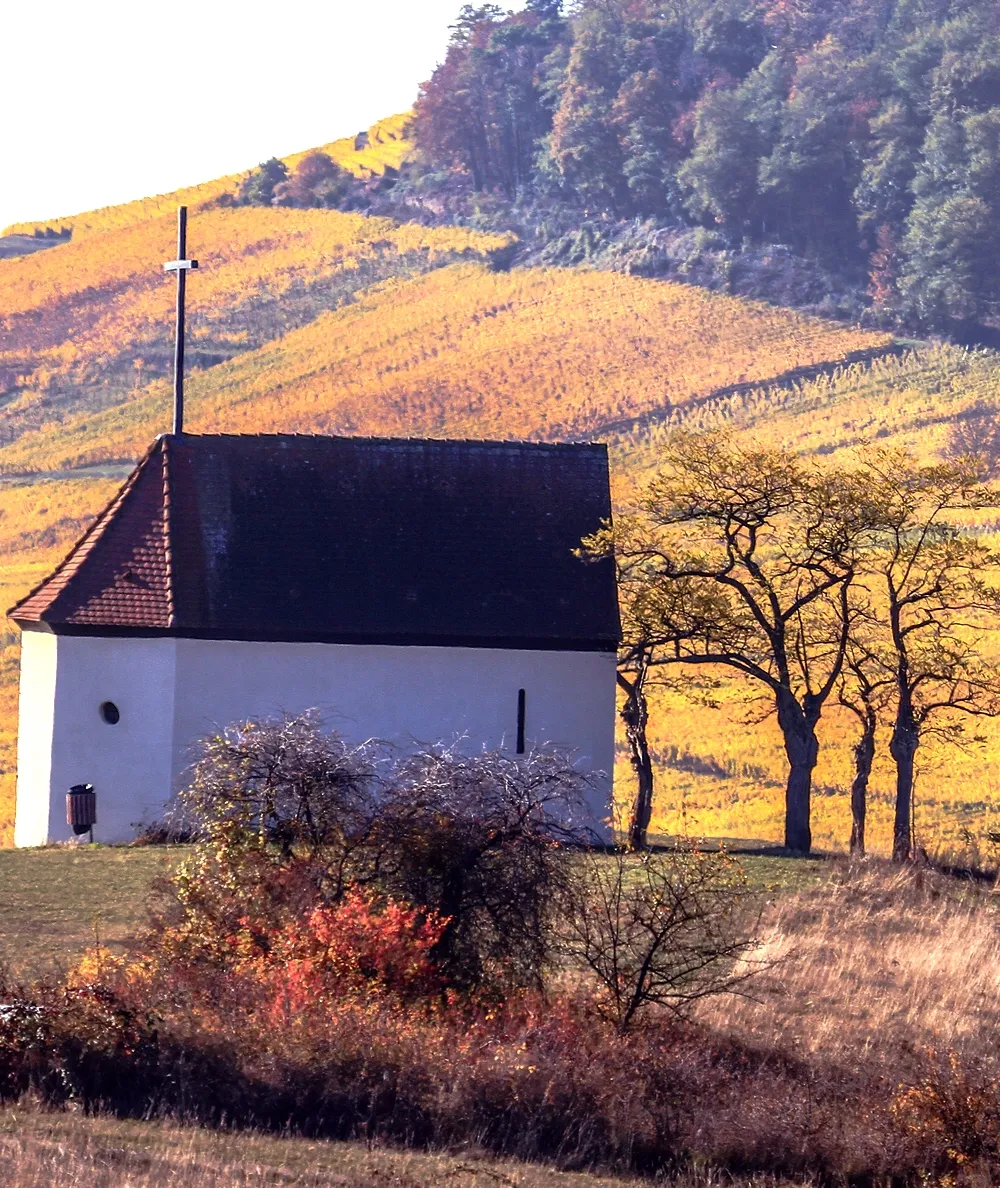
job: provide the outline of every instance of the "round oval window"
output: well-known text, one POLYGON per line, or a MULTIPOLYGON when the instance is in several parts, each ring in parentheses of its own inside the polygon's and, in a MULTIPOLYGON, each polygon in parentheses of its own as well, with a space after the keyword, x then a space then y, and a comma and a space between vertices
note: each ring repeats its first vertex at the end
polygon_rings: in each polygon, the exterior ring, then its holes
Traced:
POLYGON ((116 704, 110 701, 106 701, 101 704, 100 711, 104 721, 109 724, 114 725, 118 723, 120 719, 120 712, 116 704))

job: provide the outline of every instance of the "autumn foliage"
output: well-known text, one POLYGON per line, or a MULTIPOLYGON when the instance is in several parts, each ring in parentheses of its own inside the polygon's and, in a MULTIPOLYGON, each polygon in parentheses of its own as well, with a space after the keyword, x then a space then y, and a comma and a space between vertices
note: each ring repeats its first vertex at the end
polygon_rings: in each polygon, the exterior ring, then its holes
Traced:
POLYGON ((433 913, 388 899, 380 909, 361 891, 352 888, 337 905, 316 908, 301 922, 291 923, 270 940, 269 952, 255 971, 273 994, 275 1008, 288 1020, 312 1009, 328 1010, 345 995, 366 990, 399 996, 405 1000, 432 995, 443 988, 443 980, 432 955, 449 922, 433 913))
POLYGON ((768 907, 769 970, 748 996, 707 998, 688 1022, 657 1012, 623 1033, 607 1021, 572 965, 560 969, 543 992, 522 990, 483 1002, 428 981, 435 921, 352 890, 335 907, 302 915, 296 927, 266 931, 270 952, 238 935, 222 964, 195 960, 182 947, 169 957, 154 935, 124 959, 93 951, 60 983, 4 984, 0 1026, 0 1098, 134 1117, 169 1116, 211 1124, 424 1147, 457 1145, 581 1170, 598 1168, 661 1177, 671 1173, 768 1177, 805 1184, 985 1186, 993 1181, 1000 1150, 1000 1112, 991 1033, 980 1025, 995 1017, 997 995, 988 964, 998 946, 988 898, 965 899, 956 885, 912 871, 885 873, 843 866, 811 891, 785 892, 768 907))
MULTIPOLYGON (((153 392, 161 403, 167 387, 156 384, 171 368, 173 291, 161 264, 173 247, 175 216, 167 216, 91 237, 29 257, 0 261, 0 382, 9 399, 0 413, 0 440, 9 442, 34 429, 51 433, 54 419, 113 406, 118 414, 153 392)), ((460 259, 484 258, 507 243, 509 237, 449 228, 429 229, 332 211, 242 207, 212 210, 192 217, 189 244, 201 259, 200 284, 189 286, 189 369, 205 369, 278 338, 288 331, 355 299, 355 293, 390 279, 418 274, 460 259)), ((154 434, 162 428, 162 416, 156 414, 154 434)))
MULTIPOLYGON (((216 1011, 243 1009, 262 1027, 297 1028, 320 1025, 334 1011, 376 1002, 384 1010, 432 1000, 446 989, 447 981, 434 954, 449 923, 432 910, 373 895, 353 886, 335 903, 316 906, 276 927, 268 919, 251 914, 238 916, 231 930, 195 937, 184 925, 161 927, 147 939, 144 951, 130 962, 99 948, 87 954, 70 977, 72 985, 85 986, 94 980, 114 986, 128 999, 171 1004, 170 1010, 197 1010, 201 999, 214 1002, 216 1011)), ((203 1009, 198 1026, 213 1032, 226 1026, 222 1016, 203 1009)))
MULTIPOLYGON (((378 267, 390 244, 403 260, 414 254, 485 256, 503 241, 466 232, 425 232, 384 222, 382 242, 371 240, 377 221, 335 212, 249 209, 214 213, 201 234, 228 237, 210 280, 192 298, 193 350, 229 351, 233 357, 189 378, 189 419, 193 432, 286 431, 552 440, 595 436, 690 407, 728 386, 761 384, 792 369, 812 367, 889 347, 889 337, 674 284, 597 272, 530 270, 501 273, 471 262, 438 269, 411 281, 391 281, 267 344, 229 343, 229 333, 256 334, 274 313, 273 296, 287 291, 286 318, 294 311, 302 251, 319 252, 310 269, 313 284, 378 267), (272 235, 265 255, 244 259, 266 230, 272 235)), ((25 387, 18 416, 18 439, 0 449, 0 470, 45 470, 136 457, 162 427, 170 396, 164 383, 144 385, 106 411, 78 412, 54 424, 47 418, 52 399, 25 387)), ((150 325, 169 326, 169 289, 139 278, 132 312, 110 311, 92 330, 76 329, 73 347, 55 342, 67 329, 71 303, 48 306, 42 320, 53 317, 53 346, 36 357, 60 362, 48 381, 54 390, 74 377, 93 351, 119 355, 132 334, 141 342, 150 325)))

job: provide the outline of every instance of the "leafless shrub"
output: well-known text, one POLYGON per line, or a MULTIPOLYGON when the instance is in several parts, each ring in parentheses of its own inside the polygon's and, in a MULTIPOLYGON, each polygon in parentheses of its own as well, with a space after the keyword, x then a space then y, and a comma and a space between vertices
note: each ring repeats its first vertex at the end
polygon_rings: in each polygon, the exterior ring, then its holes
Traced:
POLYGON ((381 756, 373 742, 350 745, 335 733, 323 730, 316 714, 261 722, 247 721, 206 740, 189 786, 180 794, 180 813, 204 838, 232 832, 256 836, 283 854, 313 855, 338 846, 364 828, 374 812, 381 756))
POLYGON ((996 405, 979 399, 957 419, 950 427, 944 451, 945 457, 950 460, 974 459, 984 482, 1000 475, 1000 422, 996 405))
POLYGON ((553 749, 515 758, 492 750, 468 757, 452 749, 434 749, 403 760, 394 775, 388 797, 369 841, 368 868, 362 875, 390 895, 431 909, 449 922, 437 954, 453 984, 465 989, 505 994, 517 987, 538 987, 550 956, 552 907, 559 897, 568 866, 562 846, 586 840, 582 808, 588 777, 576 769, 568 756, 553 749))
POLYGON ((738 989, 758 968, 744 960, 755 945, 749 891, 744 874, 728 855, 687 850, 637 857, 619 853, 610 859, 590 854, 582 859, 565 899, 565 938, 569 956, 587 970, 594 984, 597 1010, 622 1033, 630 1030, 648 1006, 663 1007, 680 1016, 687 1015, 697 1000, 738 989))
POLYGON ((518 987, 539 987, 550 952, 550 914, 566 867, 559 847, 587 840, 584 796, 589 780, 561 751, 545 750, 514 758, 491 750, 468 757, 454 748, 436 747, 411 756, 392 755, 368 742, 354 747, 324 729, 316 715, 239 725, 207 741, 179 813, 203 841, 171 882, 164 921, 170 928, 184 922, 182 933, 207 956, 222 951, 213 939, 234 933, 238 919, 254 919, 263 946, 268 932, 318 905, 336 902, 352 885, 432 911, 449 922, 434 956, 449 984, 461 990, 502 994, 518 987))

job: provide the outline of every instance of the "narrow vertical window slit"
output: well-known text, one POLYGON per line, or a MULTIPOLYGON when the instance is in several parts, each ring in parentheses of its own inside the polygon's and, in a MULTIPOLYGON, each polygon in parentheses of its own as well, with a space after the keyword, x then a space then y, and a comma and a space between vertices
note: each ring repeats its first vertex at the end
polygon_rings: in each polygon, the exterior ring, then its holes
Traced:
POLYGON ((517 711, 517 735, 516 750, 517 754, 525 754, 525 726, 526 704, 526 693, 525 689, 518 690, 517 711))

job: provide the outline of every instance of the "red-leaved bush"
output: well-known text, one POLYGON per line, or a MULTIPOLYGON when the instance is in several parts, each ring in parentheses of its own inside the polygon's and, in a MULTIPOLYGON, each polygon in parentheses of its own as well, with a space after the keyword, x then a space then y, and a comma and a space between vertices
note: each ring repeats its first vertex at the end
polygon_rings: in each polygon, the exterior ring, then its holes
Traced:
POLYGON ((407 1001, 439 993, 443 987, 441 975, 431 954, 446 928, 448 920, 390 899, 378 906, 367 892, 352 888, 338 904, 313 909, 304 920, 289 923, 271 939, 270 948, 237 968, 239 975, 256 977, 271 997, 271 1014, 289 1023, 317 1009, 328 1010, 346 996, 381 994, 407 1001))
POLYGON ((59 984, 0 985, 0 1100, 32 1095, 52 1106, 74 1101, 86 1109, 415 1145, 472 1145, 498 1154, 664 1175, 683 1165, 793 1177, 828 1186, 988 1185, 1000 1163, 1000 1102, 992 1055, 976 1064, 964 1053, 946 1060, 904 1044, 866 1046, 856 1054, 798 1047, 778 1032, 739 1036, 684 1015, 683 1003, 743 986, 749 954, 742 907, 745 888, 726 856, 689 853, 622 861, 569 848, 548 813, 574 786, 563 762, 429 753, 386 775, 367 755, 320 736, 308 720, 223 737, 209 753, 190 807, 201 840, 171 878, 159 917, 127 957, 95 949, 59 984))

